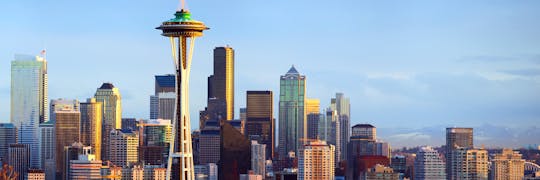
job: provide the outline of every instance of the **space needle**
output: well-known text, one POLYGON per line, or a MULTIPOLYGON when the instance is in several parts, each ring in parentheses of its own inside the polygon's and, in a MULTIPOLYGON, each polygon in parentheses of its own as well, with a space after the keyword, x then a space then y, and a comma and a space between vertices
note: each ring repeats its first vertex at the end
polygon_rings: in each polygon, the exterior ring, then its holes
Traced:
POLYGON ((198 37, 203 36, 203 31, 209 29, 203 22, 192 19, 191 14, 188 10, 184 8, 184 1, 181 1, 182 8, 174 13, 175 17, 162 23, 157 29, 162 30, 162 35, 170 39, 172 54, 175 70, 176 85, 175 86, 176 92, 175 115, 173 121, 172 137, 170 143, 167 166, 166 179, 170 180, 173 158, 178 158, 179 170, 179 180, 194 180, 194 168, 193 155, 189 109, 189 80, 191 64, 195 40, 198 37), (179 146, 175 148, 175 143, 179 146))

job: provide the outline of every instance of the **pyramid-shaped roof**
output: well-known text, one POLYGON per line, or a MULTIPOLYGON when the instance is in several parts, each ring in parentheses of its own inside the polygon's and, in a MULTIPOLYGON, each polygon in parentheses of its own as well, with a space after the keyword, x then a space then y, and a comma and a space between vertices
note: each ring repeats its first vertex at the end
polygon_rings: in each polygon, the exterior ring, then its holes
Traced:
POLYGON ((288 71, 286 74, 299 74, 299 73, 294 66, 293 64, 292 66, 288 71))

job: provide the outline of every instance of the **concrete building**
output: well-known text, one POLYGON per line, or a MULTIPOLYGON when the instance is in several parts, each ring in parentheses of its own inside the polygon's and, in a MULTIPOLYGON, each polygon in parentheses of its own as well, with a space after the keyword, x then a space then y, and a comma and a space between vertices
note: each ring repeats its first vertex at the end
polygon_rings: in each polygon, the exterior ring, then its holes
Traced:
POLYGON ((112 130, 110 133, 110 142, 109 146, 110 148, 110 152, 109 156, 111 162, 118 166, 129 166, 133 164, 138 162, 139 135, 129 130, 112 130))
POLYGON ((46 173, 42 170, 36 169, 30 169, 29 171, 28 169, 27 180, 44 180, 46 179, 45 174, 46 173))
POLYGON ((335 165, 334 161, 335 155, 335 147, 323 141, 318 140, 309 142, 302 148, 303 150, 298 161, 298 180, 309 180, 330 179, 334 179, 335 173, 335 165))
POLYGON ((24 144, 10 144, 8 148, 8 154, 9 158, 8 160, 8 164, 13 167, 13 170, 18 173, 19 173, 17 180, 25 180, 27 177, 27 173, 31 166, 30 161, 30 155, 31 157, 30 150, 30 146, 32 145, 24 144))
POLYGON ((399 173, 393 172, 395 171, 391 168, 383 165, 378 164, 373 167, 374 168, 369 168, 368 171, 364 172, 363 175, 363 179, 368 180, 399 180, 399 173))
POLYGON ((264 178, 265 177, 259 174, 254 173, 253 171, 249 171, 249 173, 247 174, 240 174, 240 176, 239 180, 263 180, 264 178))
POLYGON ((49 121, 39 124, 40 143, 39 141, 40 146, 41 166, 45 174, 47 180, 51 180, 55 179, 56 171, 56 145, 55 140, 56 142, 55 133, 55 125, 53 121, 49 121))
POLYGON ((286 158, 289 152, 299 153, 299 149, 302 145, 301 140, 307 137, 306 118, 305 106, 306 94, 306 76, 300 75, 300 74, 293 65, 286 74, 280 77, 280 86, 279 109, 279 137, 278 152, 281 160, 286 158))
POLYGON ((200 165, 195 165, 195 178, 198 180, 218 180, 218 167, 217 165, 213 163, 208 163, 210 164, 200 165))
POLYGON ((446 128, 446 164, 447 180, 453 180, 457 179, 457 175, 453 174, 458 170, 450 168, 456 167, 454 165, 459 163, 452 160, 457 159, 452 156, 454 155, 453 151, 459 148, 472 149, 474 148, 473 143, 473 128, 461 128, 456 127, 452 128, 446 128))
POLYGON ((260 144, 256 141, 252 140, 251 143, 251 169, 254 174, 260 175, 264 177, 266 174, 265 169, 266 171, 266 152, 265 154, 266 149, 266 145, 264 144, 260 144))
POLYGON ((86 102, 80 103, 80 112, 81 118, 80 133, 80 139, 82 144, 87 146, 91 146, 94 152, 95 159, 101 160, 102 135, 103 106, 102 102, 98 102, 95 98, 89 98, 86 102))
POLYGON ((489 179, 496 180, 519 180, 523 179, 524 175, 525 160, 524 160, 519 152, 508 149, 503 149, 502 153, 493 155, 495 156, 492 158, 491 169, 491 178, 489 179))
POLYGON ((11 89, 10 122, 18 129, 18 139, 17 143, 22 144, 28 144, 30 149, 30 153, 33 154, 30 158, 30 168, 40 168, 39 139, 39 135, 38 131, 40 123, 48 121, 48 85, 47 62, 44 57, 40 56, 19 55, 15 55, 15 60, 11 62, 11 89))
POLYGON ((452 163, 450 168, 452 172, 450 172, 452 175, 452 179, 467 179, 484 180, 488 180, 488 151, 481 149, 471 149, 459 147, 452 151, 452 163))
POLYGON ((422 147, 416 155, 416 158, 414 162, 414 178, 418 180, 446 180, 445 164, 440 155, 437 151, 432 148, 428 146, 429 147, 422 147))
POLYGON ((101 160, 111 160, 108 156, 110 152, 109 147, 110 141, 109 135, 113 129, 121 129, 121 118, 122 111, 121 100, 121 96, 118 88, 114 87, 113 83, 103 83, 96 91, 94 97, 96 100, 96 102, 101 102, 103 105, 102 111, 103 109, 102 128, 102 139, 101 160))
POLYGON ((275 142, 275 135, 274 131, 275 127, 275 120, 273 116, 273 95, 272 91, 247 91, 247 95, 246 122, 245 120, 246 128, 246 137, 251 140, 256 140, 260 144, 264 144, 266 147, 265 153, 266 151, 265 159, 272 159, 274 150, 275 142))
POLYGON ((102 165, 102 161, 96 158, 96 157, 91 151, 91 147, 87 146, 88 147, 84 148, 82 153, 78 155, 78 156, 77 160, 70 160, 69 168, 69 179, 75 180, 80 179, 80 180, 85 179, 101 179, 101 173, 100 173, 102 165))
POLYGON ((15 126, 11 123, 0 123, 0 163, 3 162, 7 163, 9 158, 8 154, 9 144, 15 144, 17 141, 17 130, 15 126))

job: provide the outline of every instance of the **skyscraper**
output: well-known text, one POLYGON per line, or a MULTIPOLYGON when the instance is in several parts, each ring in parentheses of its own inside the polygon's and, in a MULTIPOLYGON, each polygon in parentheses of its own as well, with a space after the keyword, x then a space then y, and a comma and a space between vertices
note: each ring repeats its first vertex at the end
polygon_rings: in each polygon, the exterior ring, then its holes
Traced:
POLYGON ((52 120, 39 124, 39 133, 41 137, 40 142, 41 167, 44 171, 46 179, 49 180, 56 179, 56 153, 55 149, 56 145, 55 140, 56 142, 55 131, 55 124, 52 120))
POLYGON ((306 86, 305 88, 306 77, 302 75, 301 76, 293 65, 286 74, 280 77, 280 86, 279 109, 279 147, 278 151, 281 159, 286 158, 288 153, 291 152, 298 154, 298 148, 303 145, 301 142, 307 135, 306 123, 305 102, 306 86))
POLYGON ((445 165, 438 152, 430 147, 422 147, 418 152, 415 159, 414 164, 414 178, 418 180, 446 180, 445 165))
POLYGON ((265 159, 270 159, 273 157, 275 137, 274 128, 275 126, 273 114, 273 95, 272 91, 247 91, 247 96, 246 123, 246 137, 251 140, 256 140, 260 144, 266 144, 266 151, 265 159))
POLYGON ((327 143, 335 146, 335 154, 334 152, 335 157, 334 161, 336 165, 337 166, 341 160, 341 143, 342 137, 341 139, 340 124, 339 117, 336 110, 332 110, 332 108, 327 108, 324 122, 325 124, 323 130, 322 129, 323 134, 323 138, 327 143))
POLYGON ((491 179, 496 180, 519 180, 523 179, 524 175, 524 166, 525 161, 520 153, 511 149, 503 149, 502 153, 498 154, 495 154, 492 160, 491 171, 491 179))
MULTIPOLYGON (((63 108, 57 108, 53 113, 55 117, 54 122, 55 126, 54 130, 55 134, 55 144, 56 157, 55 155, 56 163, 56 169, 57 175, 59 174, 63 175, 59 178, 65 179, 66 175, 65 171, 68 166, 65 163, 67 157, 64 156, 64 147, 72 145, 73 143, 80 142, 80 112, 74 109, 73 110, 74 106, 63 106, 63 108)), ((76 101, 71 101, 74 103, 76 101)))
POLYGON ((138 134, 133 132, 130 130, 117 130, 119 129, 110 131, 110 152, 109 156, 111 162, 118 166, 128 166, 138 162, 139 136, 138 134))
POLYGON ((219 122, 215 121, 207 121, 204 129, 201 129, 199 137, 199 163, 203 165, 210 163, 214 163, 216 164, 220 161, 220 126, 219 122))
POLYGON ((104 160, 109 160, 108 154, 109 154, 109 139, 110 132, 114 129, 121 129, 121 116, 122 112, 121 103, 121 98, 120 93, 118 88, 114 87, 114 85, 110 83, 103 83, 101 87, 97 89, 97 90, 94 96, 97 102, 101 102, 103 105, 102 111, 103 109, 102 128, 102 134, 103 142, 102 140, 101 159, 104 160))
POLYGON ((90 98, 85 102, 80 104, 81 124, 80 131, 80 135, 81 143, 86 146, 91 146, 94 151, 93 155, 96 160, 101 160, 102 133, 103 107, 103 103, 98 101, 94 98, 90 98))
POLYGON ((174 112, 174 105, 176 96, 175 87, 175 76, 172 74, 165 75, 155 75, 155 94, 150 97, 150 119, 168 119, 173 120, 174 112))
POLYGON ((221 101, 225 102, 225 107, 220 107, 217 109, 223 109, 219 111, 224 113, 220 120, 234 120, 234 48, 227 46, 225 47, 216 47, 214 50, 214 71, 213 75, 208 78, 209 83, 208 88, 209 86, 208 98, 215 98, 221 101))
POLYGON ((30 153, 35 155, 30 157, 30 168, 40 168, 39 145, 39 140, 38 129, 39 123, 48 121, 48 108, 47 77, 47 62, 44 57, 23 55, 16 55, 14 60, 11 64, 11 116, 10 121, 18 130, 18 143, 25 144, 29 144, 30 153))
POLYGON ((320 100, 318 99, 306 99, 306 103, 305 101, 306 107, 307 127, 307 138, 310 139, 318 139, 320 138, 319 133, 319 129, 320 118, 320 100))
POLYGON ((55 99, 51 100, 50 107, 51 105, 50 112, 50 120, 55 121, 56 116, 55 111, 60 111, 68 109, 76 111, 80 111, 80 104, 78 100, 67 99, 59 98, 60 99, 55 99))
POLYGON ((13 124, 9 123, 0 123, 0 163, 4 162, 7 163, 9 158, 8 153, 9 144, 15 144, 17 141, 17 130, 15 126, 13 124))
POLYGON ((459 162, 454 162, 455 158, 453 158, 453 151, 459 148, 473 149, 473 128, 459 128, 455 127, 453 128, 446 128, 446 167, 447 179, 452 180, 457 178, 455 174, 456 170, 452 169, 456 166, 452 165, 459 162))
POLYGON ((334 179, 335 173, 335 167, 334 156, 335 150, 333 145, 330 145, 323 141, 318 140, 312 141, 304 145, 304 148, 300 148, 303 150, 298 161, 298 180, 311 180, 330 179, 334 179))
POLYGON ((9 159, 8 164, 12 166, 13 166, 15 173, 16 171, 19 175, 17 179, 20 180, 25 180, 27 175, 27 173, 30 168, 30 156, 31 158, 30 149, 30 145, 26 144, 10 144, 8 150, 9 159))
MULTIPOLYGON (((348 147, 350 153, 348 154, 347 163, 347 179, 352 179, 354 180, 359 178, 361 172, 358 170, 362 169, 365 170, 365 167, 361 167, 365 164, 370 164, 364 161, 367 157, 372 156, 376 154, 376 127, 370 124, 358 124, 352 127, 352 133, 348 147)), ((388 159, 388 157, 380 156, 377 157, 382 157, 388 159)))
POLYGON ((347 145, 349 141, 350 135, 349 126, 350 128, 350 101, 348 97, 345 97, 343 93, 336 93, 336 97, 331 99, 331 108, 337 112, 337 114, 339 122, 340 144, 336 146, 336 150, 338 150, 337 146, 340 146, 339 151, 341 151, 340 154, 340 159, 336 159, 336 161, 338 161, 346 158, 347 156, 347 145))

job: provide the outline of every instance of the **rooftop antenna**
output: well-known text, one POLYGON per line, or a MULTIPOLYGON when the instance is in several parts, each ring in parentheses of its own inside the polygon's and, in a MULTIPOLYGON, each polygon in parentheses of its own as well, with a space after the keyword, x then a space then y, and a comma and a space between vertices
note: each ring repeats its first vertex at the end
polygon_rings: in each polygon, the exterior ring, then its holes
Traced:
POLYGON ((180 2, 179 6, 177 10, 180 11, 184 9, 185 9, 185 0, 180 0, 180 2))

